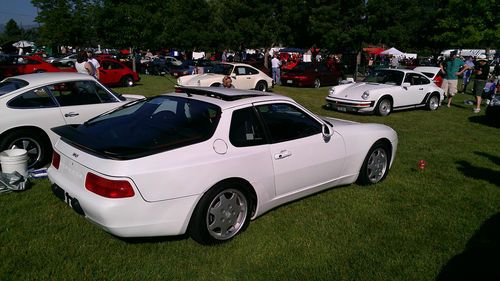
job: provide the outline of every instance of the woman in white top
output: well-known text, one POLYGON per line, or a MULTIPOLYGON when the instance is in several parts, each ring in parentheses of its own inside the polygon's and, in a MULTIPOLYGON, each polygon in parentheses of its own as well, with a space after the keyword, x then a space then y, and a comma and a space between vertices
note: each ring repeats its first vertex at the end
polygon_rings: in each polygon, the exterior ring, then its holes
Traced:
POLYGON ((84 51, 80 51, 77 55, 77 62, 75 63, 75 67, 78 73, 83 73, 88 74, 97 78, 96 74, 97 72, 93 64, 88 61, 88 57, 86 52, 84 51))

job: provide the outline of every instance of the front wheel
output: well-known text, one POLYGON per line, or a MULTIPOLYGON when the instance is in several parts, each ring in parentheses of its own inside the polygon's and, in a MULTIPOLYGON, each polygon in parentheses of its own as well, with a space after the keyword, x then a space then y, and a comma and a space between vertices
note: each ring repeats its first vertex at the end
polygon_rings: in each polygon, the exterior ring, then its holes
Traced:
POLYGON ((255 89, 255 90, 260 91, 266 92, 268 88, 268 86, 266 82, 264 81, 260 81, 256 84, 255 89))
POLYGON ((375 110, 376 110, 376 113, 381 116, 386 116, 390 114, 392 110, 392 104, 391 100, 387 98, 382 98, 378 103, 375 110))
POLYGON ((250 210, 251 200, 244 188, 236 183, 226 183, 217 185, 206 193, 201 199, 196 207, 190 222, 190 233, 192 238, 199 243, 204 245, 219 244, 229 240, 241 232, 248 226, 251 214, 250 210))
POLYGON ((366 156, 359 174, 358 183, 365 185, 374 184, 379 182, 383 180, 386 176, 388 172, 389 167, 390 155, 390 151, 388 147, 384 143, 380 142, 376 142, 370 149, 366 156))
POLYGON ((439 100, 438 96, 434 94, 434 95, 431 96, 427 102, 426 107, 428 110, 432 111, 436 110, 439 106, 439 100))
POLYGON ((126 76, 121 79, 122 83, 123 86, 128 87, 132 87, 134 85, 134 81, 132 77, 130 76, 126 76))
POLYGON ((314 88, 320 88, 321 86, 321 82, 319 78, 316 78, 314 82, 314 88))

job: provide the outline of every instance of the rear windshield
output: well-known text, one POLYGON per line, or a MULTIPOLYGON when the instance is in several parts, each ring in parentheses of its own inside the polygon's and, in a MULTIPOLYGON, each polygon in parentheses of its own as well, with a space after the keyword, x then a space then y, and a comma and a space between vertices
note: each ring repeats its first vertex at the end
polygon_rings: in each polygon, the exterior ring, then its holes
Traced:
POLYGON ((130 158, 138 154, 150 154, 196 143, 209 139, 215 131, 220 117, 221 111, 218 106, 208 103, 182 97, 166 96, 159 96, 127 105, 110 113, 96 117, 81 125, 76 129, 89 141, 81 145, 96 151, 120 158, 130 158))
POLYGON ((5 94, 16 90, 24 87, 28 85, 29 83, 23 80, 17 79, 7 79, 5 80, 0 82, 0 96, 4 95, 5 94))

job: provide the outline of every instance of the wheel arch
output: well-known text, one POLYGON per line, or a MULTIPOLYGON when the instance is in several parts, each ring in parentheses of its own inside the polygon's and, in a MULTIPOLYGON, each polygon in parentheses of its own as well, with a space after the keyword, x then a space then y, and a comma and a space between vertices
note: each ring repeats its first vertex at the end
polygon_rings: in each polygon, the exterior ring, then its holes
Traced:
POLYGON ((254 86, 254 89, 257 89, 257 87, 259 84, 260 83, 264 83, 264 84, 266 87, 266 92, 268 88, 269 90, 269 83, 265 80, 263 79, 261 79, 257 81, 254 86))
POLYGON ((11 128, 5 131, 0 134, 0 139, 2 139, 9 134, 10 134, 13 132, 21 130, 30 130, 33 132, 37 133, 46 138, 47 141, 52 144, 52 143, 49 136, 48 135, 44 130, 36 126, 19 126, 21 127, 17 127, 11 128))
POLYGON ((368 149, 366 152, 367 153, 358 169, 358 174, 357 178, 355 182, 362 185, 367 185, 365 184, 364 184, 360 181, 361 171, 363 168, 365 160, 372 148, 378 145, 381 145, 387 148, 387 154, 388 152, 387 158, 389 162, 388 163, 388 168, 389 170, 392 165, 393 159, 394 161, 393 154, 394 148, 390 140, 384 137, 382 137, 373 142, 373 143, 368 149))

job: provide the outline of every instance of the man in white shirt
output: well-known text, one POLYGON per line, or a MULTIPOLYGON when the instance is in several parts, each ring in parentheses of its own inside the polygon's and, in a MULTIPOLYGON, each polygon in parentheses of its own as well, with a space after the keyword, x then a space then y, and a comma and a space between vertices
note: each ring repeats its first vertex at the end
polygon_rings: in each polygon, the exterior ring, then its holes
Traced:
POLYGON ((272 61, 271 59, 272 73, 273 83, 276 84, 280 84, 280 71, 281 61, 278 59, 276 54, 274 54, 273 57, 272 61))

